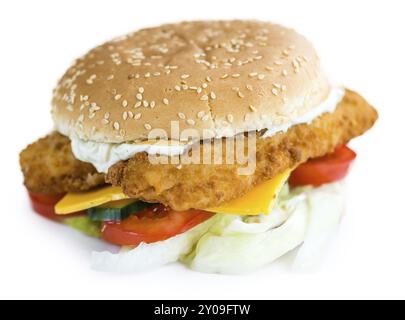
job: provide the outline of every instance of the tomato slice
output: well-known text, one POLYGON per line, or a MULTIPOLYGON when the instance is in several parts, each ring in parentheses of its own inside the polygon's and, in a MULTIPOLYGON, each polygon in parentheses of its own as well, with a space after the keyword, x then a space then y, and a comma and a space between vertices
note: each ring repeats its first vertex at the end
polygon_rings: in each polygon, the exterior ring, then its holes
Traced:
POLYGON ((165 240, 179 234, 183 233, 213 216, 212 213, 199 210, 175 211, 162 205, 155 205, 136 214, 119 223, 104 223, 102 230, 102 238, 107 241, 114 244, 126 246, 138 246, 141 242, 150 243, 165 240))
POLYGON ((294 187, 297 186, 311 185, 316 186, 341 180, 347 175, 351 164, 356 157, 356 153, 346 146, 342 146, 337 148, 334 153, 320 158, 312 159, 307 162, 300 165, 293 171, 289 179, 289 184, 294 187))
POLYGON ((52 195, 40 194, 29 192, 29 196, 31 201, 31 205, 34 211, 40 215, 44 217, 49 219, 58 221, 63 220, 63 217, 69 217, 81 215, 85 214, 85 212, 79 212, 71 214, 65 216, 57 215, 54 209, 55 205, 62 199, 64 195, 52 195))

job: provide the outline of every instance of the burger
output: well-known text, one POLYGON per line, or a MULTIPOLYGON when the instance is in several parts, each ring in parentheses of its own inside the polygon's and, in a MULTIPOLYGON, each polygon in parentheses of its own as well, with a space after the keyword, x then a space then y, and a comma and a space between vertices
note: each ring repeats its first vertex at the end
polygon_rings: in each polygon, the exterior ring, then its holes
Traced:
POLYGON ((213 273, 246 273, 262 267, 295 249, 295 263, 311 266, 325 246, 326 241, 338 226, 344 211, 343 180, 357 154, 347 146, 351 139, 361 135, 373 126, 378 116, 376 110, 356 92, 331 84, 322 69, 316 51, 304 37, 292 30, 276 24, 254 21, 193 21, 144 29, 113 40, 95 48, 74 63, 62 77, 53 93, 52 112, 54 131, 28 146, 20 155, 20 163, 34 211, 113 245, 111 250, 92 253, 92 265, 96 270, 129 272, 146 270, 179 260, 194 270, 213 273))

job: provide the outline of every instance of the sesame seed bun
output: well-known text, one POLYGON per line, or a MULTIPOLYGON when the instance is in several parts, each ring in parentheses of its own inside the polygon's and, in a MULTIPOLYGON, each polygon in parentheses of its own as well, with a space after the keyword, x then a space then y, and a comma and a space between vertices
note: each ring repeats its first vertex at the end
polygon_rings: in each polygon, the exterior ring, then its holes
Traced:
POLYGON ((309 111, 321 103, 329 94, 330 86, 321 69, 319 59, 312 45, 303 37, 294 31, 278 25, 253 21, 199 21, 165 25, 155 28, 145 29, 111 41, 92 50, 82 58, 78 59, 62 78, 54 91, 52 114, 57 130, 68 137, 76 133, 82 139, 116 143, 145 140, 152 129, 162 129, 166 131, 169 139, 178 139, 171 135, 171 121, 179 121, 181 131, 190 128, 202 138, 204 129, 209 129, 213 137, 231 136, 242 132, 265 129, 269 124, 281 125, 309 111))

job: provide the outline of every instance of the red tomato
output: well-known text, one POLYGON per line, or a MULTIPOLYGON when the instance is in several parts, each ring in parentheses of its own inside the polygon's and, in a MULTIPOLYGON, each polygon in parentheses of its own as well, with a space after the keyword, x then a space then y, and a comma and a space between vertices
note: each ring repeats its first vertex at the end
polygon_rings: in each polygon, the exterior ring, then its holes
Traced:
POLYGON ((107 241, 114 244, 121 245, 134 246, 138 245, 142 242, 151 243, 167 239, 179 234, 183 233, 213 216, 212 213, 199 210, 191 210, 179 212, 171 209, 162 205, 155 205, 132 216, 119 223, 104 223, 102 230, 102 238, 107 241))
POLYGON ((319 186, 323 184, 334 182, 342 179, 347 175, 350 165, 356 157, 356 153, 346 146, 341 146, 335 150, 335 152, 329 155, 320 158, 312 159, 307 162, 300 165, 293 171, 289 179, 289 184, 292 186, 299 186, 308 185, 319 186))
POLYGON ((31 201, 31 205, 34 211, 43 216, 49 219, 54 220, 61 220, 65 217, 70 217, 84 214, 84 212, 80 212, 72 214, 66 216, 56 215, 54 208, 56 204, 65 195, 54 195, 38 194, 29 192, 29 196, 31 201))

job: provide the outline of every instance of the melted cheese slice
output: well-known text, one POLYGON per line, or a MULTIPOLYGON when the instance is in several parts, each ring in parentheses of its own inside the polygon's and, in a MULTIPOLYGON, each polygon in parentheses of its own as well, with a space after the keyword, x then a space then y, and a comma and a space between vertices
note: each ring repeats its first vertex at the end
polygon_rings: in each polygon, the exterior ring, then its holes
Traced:
MULTIPOLYGON (((269 214, 277 199, 278 194, 290 175, 289 170, 272 179, 259 185, 242 197, 232 201, 219 207, 206 209, 206 211, 217 213, 245 215, 250 215, 269 214)), ((69 214, 105 204, 112 201, 128 199, 120 187, 114 187, 110 186, 92 191, 80 193, 69 193, 56 204, 55 208, 55 212, 60 215, 69 214)))
POLYGON ((104 204, 110 202, 129 198, 125 195, 120 187, 108 186, 110 187, 105 187, 91 191, 79 193, 69 193, 56 204, 55 208, 55 212, 61 215, 68 214, 84 210, 104 204))
POLYGON ((231 201, 219 207, 207 209, 205 210, 211 212, 227 214, 246 215, 250 215, 269 214, 277 200, 278 195, 289 176, 291 171, 287 169, 284 173, 280 174, 274 178, 259 185, 242 197, 231 201))

